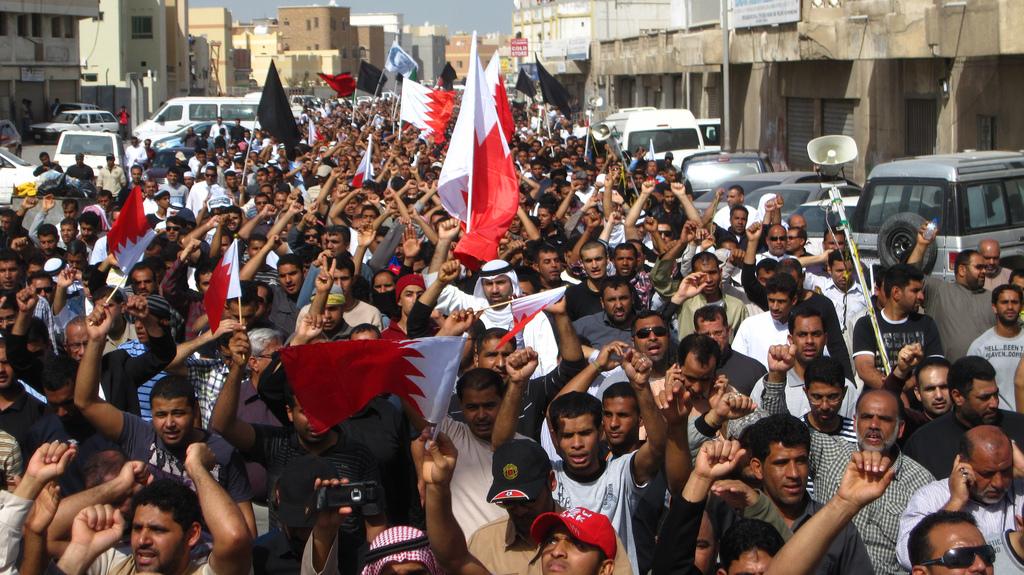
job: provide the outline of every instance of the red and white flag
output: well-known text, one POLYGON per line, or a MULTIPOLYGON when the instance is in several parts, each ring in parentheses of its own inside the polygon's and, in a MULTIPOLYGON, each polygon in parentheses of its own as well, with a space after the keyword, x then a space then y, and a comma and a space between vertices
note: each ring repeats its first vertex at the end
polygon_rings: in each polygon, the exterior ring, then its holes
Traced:
POLYGON ((517 334, 523 330, 528 323, 550 305, 560 301, 564 296, 567 287, 563 286, 558 288, 540 292, 512 300, 510 304, 510 309, 514 322, 512 329, 499 341, 498 348, 502 347, 507 343, 515 338, 517 334))
POLYGON ((408 401, 429 423, 438 424, 446 414, 457 378, 464 342, 462 337, 440 336, 413 340, 373 340, 343 341, 285 347, 280 353, 290 386, 309 420, 313 430, 320 433, 347 419, 379 394, 392 393, 408 401))
POLYGON ((440 90, 433 90, 408 77, 403 78, 401 98, 400 120, 407 122, 420 130, 423 136, 432 136, 435 142, 443 142, 445 138, 445 132, 454 110, 454 93, 440 90))
POLYGON ((144 211, 141 187, 136 186, 130 193, 121 211, 106 236, 108 254, 114 255, 123 274, 127 275, 133 266, 143 258, 146 249, 156 234, 149 224, 144 211))
POLYGON ((228 300, 234 298, 241 298, 241 292, 239 274, 238 240, 234 239, 224 254, 214 271, 204 298, 204 305, 207 315, 210 331, 215 332, 219 326, 224 309, 228 300))
POLYGON ((352 188, 358 188, 362 187, 364 181, 374 181, 374 171, 372 163, 372 134, 368 139, 367 148, 357 168, 356 174, 353 178, 352 183, 352 188))
POLYGON ((499 240, 504 236, 516 215, 519 197, 517 176, 507 140, 501 126, 493 95, 488 89, 485 74, 477 55, 476 36, 475 32, 470 46, 469 71, 459 113, 439 179, 439 194, 443 207, 452 215, 464 223, 466 233, 458 242, 455 254, 465 266, 475 269, 497 256, 499 240))
POLYGON ((501 70, 500 56, 498 51, 495 51, 487 67, 485 72, 488 88, 495 102, 499 121, 501 125, 507 142, 510 142, 514 131, 514 122, 510 106, 503 76, 501 70))

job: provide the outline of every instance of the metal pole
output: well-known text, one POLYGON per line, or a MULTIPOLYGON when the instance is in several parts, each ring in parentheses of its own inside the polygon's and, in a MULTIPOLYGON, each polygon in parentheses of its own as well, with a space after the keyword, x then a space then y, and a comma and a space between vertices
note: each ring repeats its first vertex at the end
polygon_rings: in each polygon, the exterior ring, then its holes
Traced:
POLYGON ((721 7, 720 22, 722 34, 723 63, 722 72, 722 91, 723 97, 722 130, 721 151, 729 151, 730 147, 730 83, 729 79, 730 69, 729 44, 730 44, 728 20, 728 0, 721 0, 721 7))

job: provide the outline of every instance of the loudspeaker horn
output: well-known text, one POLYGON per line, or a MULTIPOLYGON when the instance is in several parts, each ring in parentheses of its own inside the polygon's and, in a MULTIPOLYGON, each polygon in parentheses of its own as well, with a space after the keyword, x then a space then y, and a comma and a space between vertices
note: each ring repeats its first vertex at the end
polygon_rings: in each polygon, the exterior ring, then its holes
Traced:
POLYGON ((821 172, 830 175, 837 175, 845 164, 851 162, 857 158, 858 154, 857 145, 853 138, 843 135, 829 135, 812 139, 807 145, 807 151, 809 159, 818 166, 821 172))
POLYGON ((608 125, 604 123, 600 123, 593 126, 591 130, 591 134, 594 140, 601 142, 607 140, 611 135, 611 131, 608 125))

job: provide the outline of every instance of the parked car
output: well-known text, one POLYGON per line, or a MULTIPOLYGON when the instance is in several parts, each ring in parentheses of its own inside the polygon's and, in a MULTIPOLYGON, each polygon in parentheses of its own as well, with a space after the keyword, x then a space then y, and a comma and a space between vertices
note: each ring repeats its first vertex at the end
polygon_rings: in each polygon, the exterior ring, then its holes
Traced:
MULTIPOLYGON (((838 213, 832 208, 832 204, 826 190, 826 195, 818 200, 804 203, 797 207, 792 213, 802 215, 807 223, 806 229, 808 236, 808 241, 805 247, 811 253, 818 253, 822 252, 823 237, 827 228, 835 229, 840 227, 840 219, 838 213)), ((859 196, 842 196, 842 202, 848 220, 852 220, 856 214, 859 200, 859 196)))
MULTIPOLYGON (((762 187, 752 193, 748 193, 745 198, 745 204, 757 208, 762 197, 771 194, 783 198, 782 218, 785 220, 803 204, 825 201, 829 200, 829 188, 822 187, 820 183, 795 183, 762 187)), ((838 186, 842 197, 859 197, 861 189, 854 185, 845 183, 838 186)))
POLYGON ((10 120, 0 120, 0 148, 3 148, 18 156, 21 156, 22 150, 22 138, 15 124, 10 120))
MULTIPOLYGON (((810 182, 817 183, 821 181, 821 176, 815 172, 797 171, 790 171, 786 172, 767 172, 738 176, 724 180, 717 186, 727 189, 734 185, 739 185, 744 189, 746 205, 756 207, 756 201, 751 199, 751 195, 761 188, 768 186, 810 182)), ((712 202, 715 190, 710 190, 701 195, 697 195, 694 203, 698 210, 705 210, 712 202)))
POLYGON ((187 147, 174 147, 158 150, 152 163, 152 167, 146 173, 148 179, 155 179, 160 186, 166 182, 166 174, 169 169, 175 165, 175 157, 178 152, 183 153, 188 161, 195 153, 195 149, 187 147))
POLYGON ((720 118, 698 118, 697 121, 705 146, 705 150, 720 150, 721 143, 720 139, 721 123, 720 118))
POLYGON ((851 222, 864 264, 877 270, 906 260, 916 243, 917 231, 923 222, 938 220, 938 234, 926 252, 922 267, 931 274, 951 279, 955 273, 953 265, 958 254, 965 249, 976 249, 982 239, 991 238, 1000 244, 1002 266, 1012 269, 1024 267, 1024 152, 989 151, 923 156, 877 165, 869 175, 856 216, 851 222))
POLYGON ((696 153, 682 160, 682 171, 685 178, 692 186, 695 196, 711 190, 717 189, 722 182, 738 176, 763 173, 772 171, 772 167, 766 154, 757 152, 745 152, 741 151, 732 153, 713 151, 696 153))
POLYGON ((35 141, 50 141, 58 139, 63 132, 71 130, 80 131, 88 131, 116 133, 118 129, 118 121, 111 113, 100 110, 69 110, 61 113, 54 117, 52 121, 33 124, 30 128, 35 141))
POLYGON ((152 140, 152 147, 157 150, 183 146, 184 139, 189 128, 193 129, 196 135, 203 139, 207 139, 211 126, 216 125, 216 121, 203 121, 184 126, 168 134, 157 137, 152 140))
POLYGON ((106 155, 114 154, 116 164, 125 165, 124 145, 120 136, 116 133, 108 133, 84 131, 65 131, 61 135, 56 147, 52 159, 65 168, 74 164, 76 154, 81 153, 85 155, 84 163, 95 169, 106 165, 106 155))
POLYGON ((62 102, 56 106, 52 112, 54 116, 56 116, 64 112, 74 110, 97 110, 101 109, 97 105, 93 104, 78 102, 70 102, 64 103, 62 102))
POLYGON ((33 172, 35 167, 14 154, 5 149, 0 149, 0 205, 9 205, 12 199, 14 187, 23 183, 34 180, 33 172))
POLYGON ((150 119, 146 119, 135 128, 134 133, 141 140, 158 138, 191 124, 201 121, 212 121, 221 116, 227 126, 233 124, 235 119, 239 119, 244 127, 250 129, 254 128, 259 100, 259 92, 242 98, 222 97, 179 97, 168 100, 150 119))

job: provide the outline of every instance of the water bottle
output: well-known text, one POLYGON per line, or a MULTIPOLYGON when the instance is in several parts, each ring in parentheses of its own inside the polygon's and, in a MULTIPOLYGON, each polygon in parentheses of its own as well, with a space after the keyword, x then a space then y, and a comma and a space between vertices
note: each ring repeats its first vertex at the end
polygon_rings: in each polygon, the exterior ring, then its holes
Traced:
POLYGON ((923 234, 924 240, 931 241, 935 238, 938 227, 939 218, 934 218, 927 225, 923 234))

